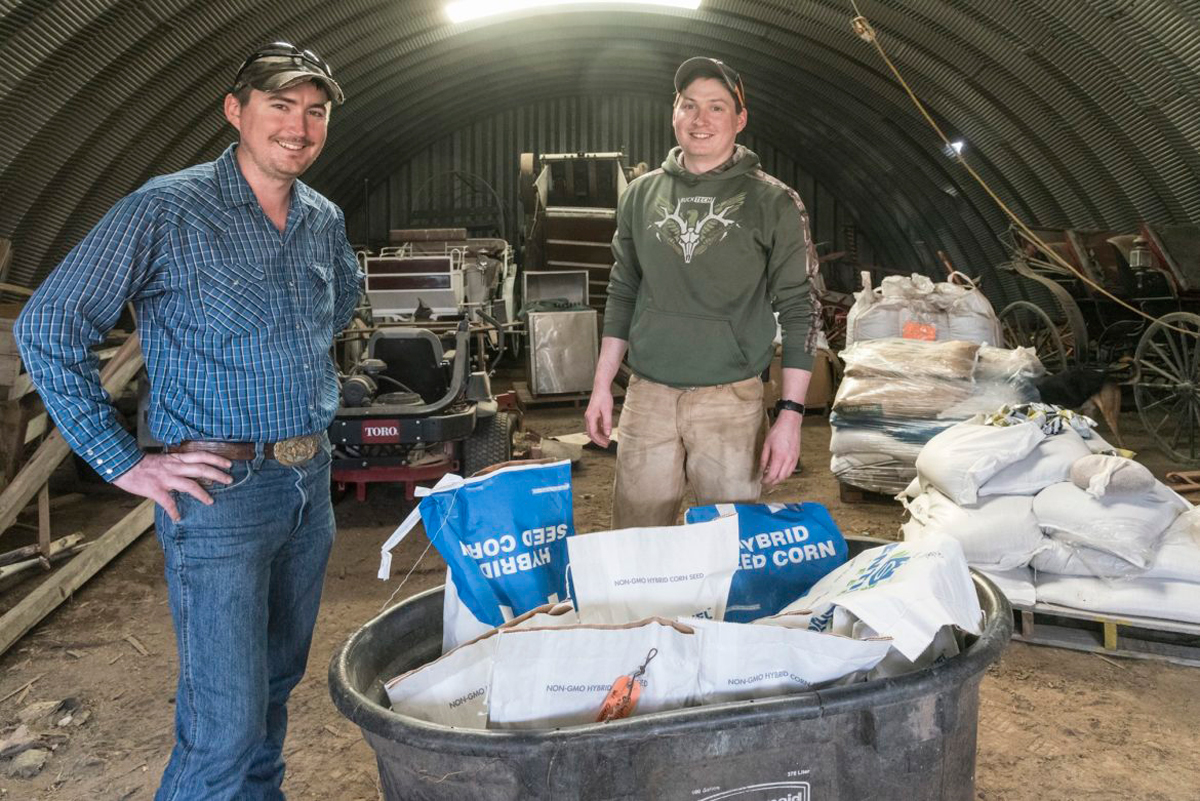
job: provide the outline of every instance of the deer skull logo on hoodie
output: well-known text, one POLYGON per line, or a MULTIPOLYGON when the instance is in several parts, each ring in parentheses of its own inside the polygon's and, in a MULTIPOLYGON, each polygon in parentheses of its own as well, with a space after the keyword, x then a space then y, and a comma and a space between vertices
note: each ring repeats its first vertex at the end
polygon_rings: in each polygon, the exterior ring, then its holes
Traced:
POLYGON ((730 216, 741 208, 745 200, 745 192, 719 203, 712 197, 698 197, 680 198, 672 209, 667 203, 660 203, 658 209, 663 218, 650 224, 652 228, 657 228, 656 237, 669 245, 684 258, 684 264, 690 264, 693 258, 703 253, 711 246, 725 239, 731 229, 737 227, 739 223, 730 216))

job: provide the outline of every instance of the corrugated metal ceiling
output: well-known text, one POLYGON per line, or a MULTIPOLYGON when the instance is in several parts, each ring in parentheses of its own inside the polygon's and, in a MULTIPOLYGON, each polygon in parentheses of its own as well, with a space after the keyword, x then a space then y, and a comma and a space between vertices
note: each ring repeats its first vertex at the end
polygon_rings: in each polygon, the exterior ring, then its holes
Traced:
MULTIPOLYGON (((114 201, 149 177, 215 156, 233 136, 220 115, 219 100, 245 51, 278 37, 310 46, 332 63, 349 99, 334 115, 329 145, 306 180, 350 210, 362 202, 362 181, 383 179, 424 148, 470 123, 538 99, 575 96, 668 97, 673 66, 694 53, 719 56, 737 67, 746 77, 753 133, 800 164, 848 206, 891 219, 859 220, 879 249, 911 267, 941 248, 977 273, 1004 257, 994 237, 1007 226, 992 202, 949 158, 869 46, 852 33, 850 0, 706 0, 699 11, 569 10, 460 25, 449 24, 438 2, 419 0, 324 2, 29 0, 0 0, 0 235, 14 238, 17 257, 7 279, 33 286, 114 201)), ((1007 202, 1037 225, 1121 229, 1139 221, 1200 223, 1200 0, 863 0, 859 4, 911 85, 942 123, 968 142, 967 157, 1007 202)))

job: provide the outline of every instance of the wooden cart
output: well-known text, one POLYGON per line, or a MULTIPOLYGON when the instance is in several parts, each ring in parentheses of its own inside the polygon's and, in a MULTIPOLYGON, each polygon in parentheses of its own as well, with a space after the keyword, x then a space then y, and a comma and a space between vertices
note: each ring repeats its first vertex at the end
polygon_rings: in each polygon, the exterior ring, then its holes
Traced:
POLYGON ((1173 459, 1187 465, 1200 463, 1200 226, 1185 225, 1163 226, 1144 224, 1136 233, 1043 229, 1034 231, 1051 251, 1093 282, 1140 311, 1141 315, 1104 295, 1057 262, 1043 247, 1015 229, 1010 232, 1011 261, 1000 266, 1018 276, 1017 289, 1022 297, 999 312, 1007 347, 1032 346, 1050 373, 1058 373, 1076 365, 1111 369, 1123 364, 1132 366, 1130 384, 1141 422, 1154 441, 1173 459))

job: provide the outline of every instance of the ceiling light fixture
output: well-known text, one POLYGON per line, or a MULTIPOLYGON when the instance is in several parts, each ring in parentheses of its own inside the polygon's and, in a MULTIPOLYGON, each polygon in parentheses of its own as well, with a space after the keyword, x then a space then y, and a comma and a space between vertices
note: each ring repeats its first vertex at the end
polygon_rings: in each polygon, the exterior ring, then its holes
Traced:
POLYGON ((579 5, 595 6, 600 5, 639 5, 662 6, 690 10, 695 10, 700 6, 701 0, 457 0, 446 5, 445 12, 452 22, 459 23, 490 16, 534 9, 553 9, 566 6, 579 5))

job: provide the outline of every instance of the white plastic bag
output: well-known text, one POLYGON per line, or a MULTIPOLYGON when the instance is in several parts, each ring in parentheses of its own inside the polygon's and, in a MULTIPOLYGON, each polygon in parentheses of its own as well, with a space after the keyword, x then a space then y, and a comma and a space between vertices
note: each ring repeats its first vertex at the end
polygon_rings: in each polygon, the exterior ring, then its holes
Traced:
POLYGON ((838 633, 851 633, 856 620, 863 622, 881 636, 891 637, 895 648, 909 660, 917 660, 934 639, 941 626, 954 625, 967 633, 980 634, 983 615, 961 547, 955 539, 931 537, 915 543, 893 543, 865 551, 821 580, 810 592, 777 615, 760 620, 755 623, 838 633))
POLYGON ((872 289, 869 272, 862 275, 863 289, 855 295, 856 301, 847 316, 847 345, 866 340, 904 336, 906 323, 916 323, 930 326, 932 335, 939 341, 956 340, 996 343, 1001 341, 998 319, 989 301, 968 279, 965 286, 949 282, 935 283, 928 277, 920 274, 887 276, 878 289, 872 289))
POLYGON ((959 505, 975 503, 980 487, 1002 470, 1028 456, 1046 436, 1039 425, 1028 423, 1004 427, 989 426, 970 423, 959 423, 936 435, 925 445, 915 463, 923 486, 933 486, 959 505))
MULTIPOLYGON (((910 660, 894 648, 890 648, 884 658, 873 668, 866 672, 864 678, 869 680, 899 676, 929 667, 956 656, 962 651, 954 627, 947 624, 938 629, 931 642, 916 659, 910 660)), ((850 634, 855 640, 868 640, 877 636, 874 630, 861 621, 855 621, 850 634)))
POLYGON ((716 703, 751 699, 801 692, 834 682, 852 674, 872 670, 892 648, 889 640, 879 638, 859 640, 798 629, 696 620, 681 621, 693 627, 700 638, 699 686, 699 703, 716 703))
POLYGON ((1085 440, 1072 429, 1066 428, 1059 433, 1046 436, 1029 455, 1001 470, 981 485, 978 491, 978 496, 1015 495, 1033 495, 1052 484, 1070 480, 1072 465, 1079 459, 1091 456, 1091 452, 1085 440))
POLYGON ((1111 578, 1131 577, 1192 582, 1200 585, 1200 509, 1193 508, 1179 515, 1164 534, 1153 561, 1149 568, 1143 571, 1123 559, 1095 549, 1068 545, 1052 538, 1046 538, 1046 547, 1035 556, 1030 565, 1040 572, 1057 575, 1111 578))
POLYGON ((1026 566, 1031 558, 1042 546, 1044 538, 1033 510, 1033 498, 1029 496, 1001 496, 983 499, 976 505, 961 507, 931 487, 915 499, 904 503, 912 518, 902 526, 905 541, 920 541, 929 537, 951 537, 958 541, 968 562, 973 566, 1000 571, 1026 566))
POLYGON ((971 341, 996 345, 1000 345, 1003 341, 999 320, 992 306, 984 294, 972 285, 969 289, 950 283, 937 284, 937 293, 954 299, 947 306, 948 326, 946 339, 971 341))
POLYGON ((435 660, 388 681, 384 687, 394 711, 432 723, 470 729, 487 728, 488 698, 497 640, 494 635, 489 635, 459 647, 435 660))
POLYGON ((655 616, 723 619, 732 578, 739 565, 738 517, 730 516, 687 526, 635 528, 593 533, 571 537, 567 541, 575 605, 582 622, 589 624, 622 624, 655 616))
POLYGON ((1091 548, 1112 554, 1142 569, 1149 567, 1154 559, 1163 535, 1179 514, 1191 506, 1158 481, 1151 491, 1139 496, 1116 496, 1094 497, 1070 482, 1062 482, 1048 487, 1034 498, 1034 512, 1043 530, 1047 535, 1069 545, 1091 548))
POLYGON ((663 620, 648 620, 620 627, 581 627, 503 630, 499 632, 489 700, 489 728, 548 728, 595 723, 604 701, 617 678, 633 674, 644 664, 645 672, 637 679, 642 688, 633 715, 685 707, 695 701, 700 650, 699 639, 690 627, 663 620))

